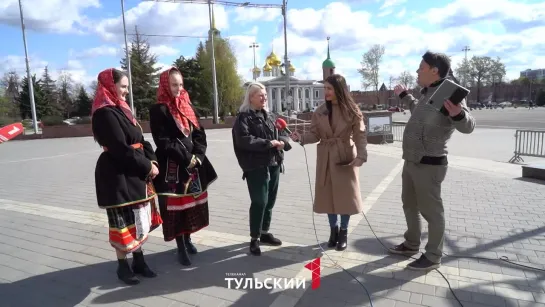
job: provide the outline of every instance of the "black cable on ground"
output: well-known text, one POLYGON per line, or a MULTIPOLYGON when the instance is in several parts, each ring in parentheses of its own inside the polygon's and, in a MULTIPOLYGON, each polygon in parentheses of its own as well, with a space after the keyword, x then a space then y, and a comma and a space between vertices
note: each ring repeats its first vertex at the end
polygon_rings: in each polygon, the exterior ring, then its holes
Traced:
MULTIPOLYGON (((525 268, 533 270, 545 272, 545 270, 543 269, 525 265, 511 261, 506 255, 498 258, 490 258, 474 256, 451 255, 444 253, 443 254, 448 257, 470 259, 493 261, 501 261, 525 268)), ((318 237, 314 217, 314 212, 312 212, 313 225, 317 243, 324 254, 337 266, 353 278, 364 290, 369 298, 370 306, 373 307, 372 299, 370 293, 363 283, 358 280, 355 276, 345 269, 330 257, 326 251, 322 246, 318 237)), ((314 203, 314 199, 307 154, 306 149, 303 145, 305 160, 308 180, 312 203, 314 203)), ((452 294, 461 307, 465 307, 464 306, 454 291, 449 281, 444 274, 437 269, 433 269, 440 274, 447 283, 449 289, 452 294)), ((362 212, 363 215, 368 224, 368 226, 376 239, 387 252, 389 252, 388 248, 377 235, 371 225, 366 215, 362 212)), ((414 256, 402 255, 408 258, 418 260, 414 256)))

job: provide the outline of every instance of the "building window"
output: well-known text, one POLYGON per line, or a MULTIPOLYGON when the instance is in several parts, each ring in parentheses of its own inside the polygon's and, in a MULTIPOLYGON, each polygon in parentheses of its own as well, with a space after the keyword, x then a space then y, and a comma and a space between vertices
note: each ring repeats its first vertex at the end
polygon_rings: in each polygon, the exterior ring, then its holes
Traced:
POLYGON ((305 89, 305 98, 308 98, 306 99, 310 98, 310 90, 309 89, 305 89))
POLYGON ((317 89, 315 92, 315 98, 318 98, 319 96, 319 92, 317 89))

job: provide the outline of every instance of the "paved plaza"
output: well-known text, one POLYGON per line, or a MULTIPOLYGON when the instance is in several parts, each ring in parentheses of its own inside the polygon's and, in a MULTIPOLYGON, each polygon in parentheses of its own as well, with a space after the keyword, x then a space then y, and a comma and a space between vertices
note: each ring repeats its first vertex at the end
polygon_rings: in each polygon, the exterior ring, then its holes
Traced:
MULTIPOLYGON (((161 231, 154 231, 145 246, 148 262, 160 275, 154 280, 144 280, 140 285, 129 287, 117 282, 115 253, 108 243, 106 213, 97 207, 94 189, 94 166, 101 149, 91 138, 57 139, 7 142, 0 147, 0 306, 28 307, 41 306, 172 306, 302 307, 371 306, 366 292, 352 277, 332 263, 330 258, 346 269, 366 286, 372 297, 373 306, 399 307, 416 306, 459 306, 441 275, 435 271, 425 274, 406 270, 407 258, 388 255, 372 233, 363 215, 353 215, 349 230, 349 247, 345 252, 328 251, 321 259, 321 286, 314 290, 310 288, 311 272, 303 266, 322 254, 316 242, 324 243, 330 234, 326 216, 313 214, 303 148, 298 146, 286 154, 286 172, 281 177, 279 196, 273 215, 272 232, 285 242, 279 248, 265 247, 262 257, 247 255, 249 238, 248 219, 249 197, 232 149, 230 130, 208 130, 208 155, 220 176, 210 189, 211 225, 193 236, 200 253, 193 258, 193 266, 183 267, 176 262, 175 243, 163 242, 161 231), (259 289, 229 288, 225 279, 229 274, 263 281, 267 279, 306 279, 305 289, 259 289)), ((445 253, 452 255, 444 258, 440 269, 465 307, 497 306, 502 307, 545 307, 545 274, 541 271, 528 269, 494 259, 505 257, 517 263, 541 269, 545 269, 545 191, 543 183, 521 180, 521 166, 505 163, 512 153, 513 133, 508 129, 478 128, 473 135, 455 135, 451 145, 450 167, 443 188, 447 227, 445 253), (487 259, 460 258, 454 256, 479 256, 487 259)), ((400 201, 402 160, 400 144, 368 145, 369 160, 361 169, 361 191, 366 215, 377 235, 387 247, 401 242, 405 224, 400 201)), ((316 146, 306 146, 311 180, 314 185, 316 146)), ((423 247, 428 236, 424 230, 423 247)))
MULTIPOLYGON (((510 107, 502 109, 501 108, 476 110, 471 111, 477 121, 479 128, 492 128, 515 129, 545 129, 545 107, 538 107, 531 109, 520 107, 515 109, 515 108, 510 107)), ((405 115, 401 113, 394 113, 394 120, 406 121, 410 117, 410 112, 407 111, 405 115)))

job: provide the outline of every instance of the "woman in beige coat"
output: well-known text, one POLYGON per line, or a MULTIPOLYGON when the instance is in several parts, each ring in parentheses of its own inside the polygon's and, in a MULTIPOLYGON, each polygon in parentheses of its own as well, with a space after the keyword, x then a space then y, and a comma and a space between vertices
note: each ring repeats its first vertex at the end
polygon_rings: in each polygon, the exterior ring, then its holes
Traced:
POLYGON ((294 141, 298 141, 303 145, 319 142, 317 146, 317 155, 314 212, 319 213, 327 213, 331 229, 328 247, 336 247, 339 252, 347 248, 347 230, 350 216, 362 212, 362 201, 360 193, 359 174, 359 168, 367 159, 367 143, 365 126, 362 114, 349 92, 345 78, 337 73, 326 78, 324 85, 326 102, 318 107, 314 112, 312 116, 310 131, 302 135, 295 131, 291 136, 294 141), (338 223, 338 215, 340 215, 340 230, 338 223))

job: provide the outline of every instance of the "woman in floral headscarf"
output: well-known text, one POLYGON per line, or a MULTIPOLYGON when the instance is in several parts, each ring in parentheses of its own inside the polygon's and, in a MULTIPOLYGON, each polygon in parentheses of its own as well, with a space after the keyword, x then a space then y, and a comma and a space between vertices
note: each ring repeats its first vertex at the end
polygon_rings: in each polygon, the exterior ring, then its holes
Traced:
POLYGON ((108 218, 110 243, 116 251, 118 262, 117 274, 119 279, 130 285, 138 284, 139 280, 135 274, 152 279, 156 275, 145 262, 141 247, 148 237, 149 233, 161 224, 161 219, 152 180, 158 173, 156 158, 150 143, 144 140, 141 127, 136 120, 125 100, 128 90, 128 79, 124 72, 114 69, 106 69, 98 75, 98 85, 92 107, 92 128, 95 140, 102 146, 104 151, 98 159, 95 171, 95 183, 98 206, 106 210, 108 218), (128 264, 126 257, 129 252, 133 254, 132 269, 128 264))
POLYGON ((175 68, 171 68, 161 74, 157 96, 157 104, 150 109, 150 126, 154 141, 157 147, 156 153, 160 167, 159 175, 153 180, 159 196, 159 203, 163 220, 163 233, 165 241, 176 240, 178 251, 178 259, 181 264, 187 266, 192 264, 188 254, 196 254, 197 250, 189 235, 209 225, 208 197, 207 188, 217 177, 215 170, 205 154, 207 149, 206 134, 198 119, 192 106, 187 92, 183 87, 183 80, 181 72, 175 68))

